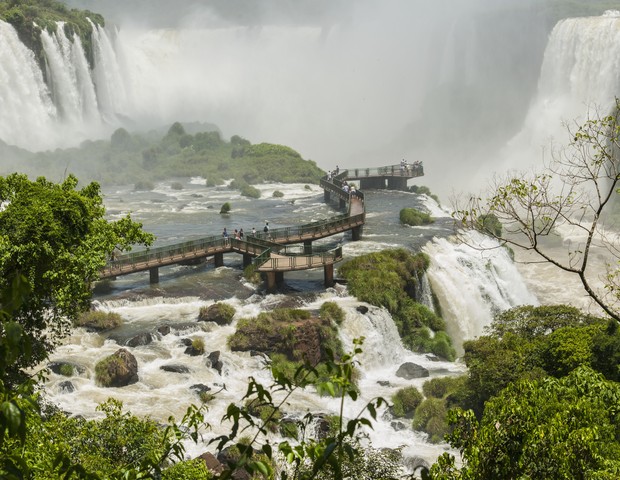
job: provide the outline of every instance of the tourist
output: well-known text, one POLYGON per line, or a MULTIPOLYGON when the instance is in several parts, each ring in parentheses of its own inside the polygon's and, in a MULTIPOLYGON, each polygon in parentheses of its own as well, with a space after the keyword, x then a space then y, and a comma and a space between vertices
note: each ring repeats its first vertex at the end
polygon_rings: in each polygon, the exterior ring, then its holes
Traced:
POLYGON ((253 227, 251 232, 252 236, 256 236, 256 229, 257 228, 253 227))
POLYGON ((224 240, 224 245, 227 246, 229 245, 229 236, 226 228, 225 226, 222 235, 222 236, 224 240))
POLYGON ((244 234, 243 229, 242 227, 239 231, 239 239, 242 240, 243 240, 244 234))

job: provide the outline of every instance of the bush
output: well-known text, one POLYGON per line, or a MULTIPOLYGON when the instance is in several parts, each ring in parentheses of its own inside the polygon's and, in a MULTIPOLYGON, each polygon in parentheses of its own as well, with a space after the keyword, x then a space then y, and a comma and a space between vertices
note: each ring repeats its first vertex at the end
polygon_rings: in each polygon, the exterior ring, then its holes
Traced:
POLYGON ((445 434, 449 432, 449 428, 446 420, 447 416, 447 409, 444 400, 433 398, 427 398, 419 405, 415 412, 412 424, 413 429, 425 432, 429 435, 429 440, 434 443, 438 443, 444 440, 445 434))
POLYGON ((79 326, 96 330, 107 330, 115 328, 119 326, 123 323, 122 318, 119 314, 114 312, 92 311, 88 311, 81 314, 76 321, 76 326, 79 326))
POLYGON ((193 459, 179 462, 162 471, 161 476, 161 480, 210 480, 214 476, 208 469, 203 458, 195 458, 193 459))
POLYGON ((208 306, 204 306, 199 309, 198 319, 202 321, 213 321, 220 325, 226 325, 231 323, 236 311, 235 307, 223 302, 216 302, 215 304, 208 306))
POLYGON ((405 208, 400 211, 400 222, 407 225, 414 226, 426 225, 434 222, 434 220, 428 213, 422 212, 416 209, 412 208, 405 208))
POLYGON ((261 194, 259 190, 254 187, 250 185, 246 185, 242 187, 241 191, 241 195, 243 196, 257 199, 261 197, 261 194))
POLYGON ((278 198, 282 198, 284 195, 284 193, 278 190, 275 190, 272 195, 273 197, 278 198))
POLYGON ((60 367, 60 374, 63 376, 70 377, 72 376, 74 372, 74 368, 72 365, 68 364, 62 364, 60 367))
POLYGON ((336 302, 333 302, 325 302, 321 305, 319 313, 320 318, 328 320, 340 325, 345 317, 345 312, 340 308, 336 302))
POLYGON ((459 377, 448 377, 434 378, 427 381, 423 384, 422 390, 425 396, 440 399, 445 397, 460 388, 464 383, 466 377, 463 376, 459 377))
POLYGON ((226 214, 230 212, 231 208, 231 206, 229 202, 225 202, 221 207, 220 212, 220 214, 226 214))
POLYGON ((412 387, 406 387, 399 390, 392 396, 393 405, 391 409, 393 415, 397 417, 412 418, 417 407, 421 404, 423 397, 421 393, 415 387, 411 386, 412 387))

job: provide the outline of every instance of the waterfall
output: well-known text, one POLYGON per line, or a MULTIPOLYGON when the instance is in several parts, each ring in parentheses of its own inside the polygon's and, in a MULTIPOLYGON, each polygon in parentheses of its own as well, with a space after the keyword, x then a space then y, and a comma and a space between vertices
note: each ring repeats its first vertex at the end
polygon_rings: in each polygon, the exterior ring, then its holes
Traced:
POLYGON ((540 148, 548 148, 555 142, 559 145, 566 145, 570 140, 566 127, 582 123, 589 116, 598 114, 602 116, 607 114, 620 90, 620 11, 608 11, 604 15, 596 17, 570 18, 562 20, 552 30, 545 52, 536 97, 531 105, 521 130, 508 144, 504 153, 507 168, 527 167, 526 163, 540 163, 540 148))
POLYGON ((51 99, 50 93, 44 81, 42 73, 32 52, 19 40, 16 30, 9 24, 0 20, 0 103, 2 110, 0 117, 0 139, 14 143, 36 147, 40 146, 39 138, 33 136, 31 132, 45 133, 49 128, 50 122, 55 121, 57 114, 57 110, 51 99))
POLYGON ((439 301, 443 317, 446 321, 448 330, 458 349, 462 341, 474 338, 482 334, 485 326, 489 325, 493 317, 497 313, 519 305, 538 305, 537 299, 531 294, 507 251, 499 246, 494 240, 472 231, 463 234, 466 238, 465 243, 457 242, 453 239, 435 239, 424 247, 424 251, 431 257, 431 264, 427 272, 431 286, 439 301))
POLYGON ((0 20, 0 103, 2 111, 0 118, 0 140, 35 151, 55 147, 66 147, 74 145, 85 139, 99 138, 109 134, 121 124, 117 113, 127 115, 128 101, 124 79, 112 42, 103 28, 91 23, 93 30, 94 68, 92 72, 83 46, 78 34, 66 35, 64 22, 58 22, 54 33, 43 29, 41 36, 45 66, 45 76, 32 52, 20 41, 14 26, 0 20))

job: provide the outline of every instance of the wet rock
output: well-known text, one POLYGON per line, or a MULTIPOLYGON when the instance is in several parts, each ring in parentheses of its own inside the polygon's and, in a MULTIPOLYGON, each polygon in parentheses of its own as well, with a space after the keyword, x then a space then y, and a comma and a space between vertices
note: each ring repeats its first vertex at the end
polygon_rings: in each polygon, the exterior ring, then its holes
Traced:
POLYGON ((157 330, 158 333, 163 336, 170 334, 171 330, 170 326, 166 325, 164 326, 160 326, 157 330))
POLYGON ((202 459, 210 472, 217 474, 219 474, 225 469, 221 462, 210 452, 206 452, 197 457, 202 459))
POLYGON ((68 367, 72 368, 73 374, 83 374, 85 371, 85 367, 82 366, 75 363, 63 361, 57 361, 48 363, 48 368, 54 373, 60 375, 64 375, 67 370, 68 372, 68 367))
POLYGON ((376 382, 381 386, 386 387, 390 387, 391 385, 389 381, 385 380, 380 380, 376 382))
POLYGON ((66 393, 72 393, 75 391, 75 387, 73 383, 70 381, 63 381, 58 386, 61 393, 65 394, 66 393))
POLYGON ((126 343, 127 346, 132 347, 144 346, 150 344, 153 340, 153 336, 149 333, 145 332, 137 335, 128 340, 126 343))
POLYGON ((396 376, 403 378, 408 380, 418 378, 429 377, 429 371, 425 368, 411 362, 405 362, 397 369, 396 376))
POLYGON ((190 390, 194 391, 199 394, 201 393, 205 393, 211 391, 210 387, 204 384, 194 384, 190 386, 190 390))
POLYGON ((366 314, 369 310, 367 306, 361 305, 357 307, 356 308, 356 309, 359 313, 364 314, 366 314))
POLYGON ((220 359, 220 351, 214 351, 208 354, 208 361, 211 367, 217 371, 220 376, 222 373, 223 364, 221 360, 220 359))
POLYGON ((407 425, 401 421, 392 421, 390 424, 392 428, 396 431, 401 431, 407 429, 407 425))
POLYGON ((168 365, 164 365, 160 366, 160 369, 167 372, 178 373, 190 373, 190 369, 187 366, 175 364, 172 364, 168 365))
POLYGON ((231 311, 234 315, 234 309, 230 309, 232 308, 226 304, 216 303, 206 308, 201 309, 199 316, 199 321, 213 322, 221 326, 230 324, 232 320, 231 311))
POLYGON ((139 380, 138 375, 138 364, 134 355, 130 353, 127 349, 122 348, 104 359, 96 365, 102 364, 104 371, 102 377, 106 378, 103 384, 107 387, 123 387, 135 383, 139 380))

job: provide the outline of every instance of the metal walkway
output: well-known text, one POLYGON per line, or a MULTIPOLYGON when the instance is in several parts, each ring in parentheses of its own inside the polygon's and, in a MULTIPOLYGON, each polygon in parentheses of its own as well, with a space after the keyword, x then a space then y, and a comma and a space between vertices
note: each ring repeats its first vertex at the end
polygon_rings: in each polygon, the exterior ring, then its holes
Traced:
MULTIPOLYGON (((212 236, 176 244, 120 255, 107 263, 100 273, 100 279, 109 279, 136 272, 149 271, 151 283, 157 283, 159 279, 158 268, 176 264, 188 265, 197 264, 213 255, 216 266, 223 266, 223 254, 233 252, 244 255, 244 267, 254 263, 256 270, 267 274, 268 289, 273 289, 282 278, 283 272, 324 267, 326 285, 333 284, 333 265, 342 259, 342 247, 323 251, 312 247, 313 241, 348 231, 352 231, 353 240, 360 240, 365 219, 364 194, 359 190, 352 194, 343 190, 344 183, 350 179, 360 180, 373 177, 383 179, 394 178, 389 174, 397 168, 395 177, 406 179, 414 177, 401 175, 400 166, 388 166, 375 169, 346 170, 331 178, 323 177, 320 182, 327 202, 337 200, 341 208, 347 208, 347 213, 335 216, 328 219, 301 225, 275 229, 267 233, 258 232, 254 235, 246 235, 245 241, 232 238, 225 239, 220 236, 212 236), (361 177, 360 172, 366 175, 361 177)), ((423 175, 421 164, 415 176, 423 175)))

